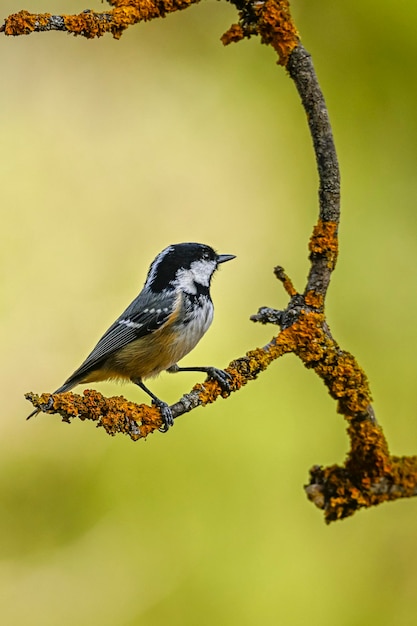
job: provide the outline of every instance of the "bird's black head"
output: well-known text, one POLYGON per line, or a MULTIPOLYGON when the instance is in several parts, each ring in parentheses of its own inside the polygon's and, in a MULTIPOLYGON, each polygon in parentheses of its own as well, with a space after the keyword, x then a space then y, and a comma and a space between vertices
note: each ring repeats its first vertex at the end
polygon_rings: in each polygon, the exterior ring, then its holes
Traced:
POLYGON ((211 278, 220 263, 233 259, 235 255, 219 255, 208 245, 197 243, 181 243, 171 245, 164 249, 155 259, 150 267, 145 285, 155 292, 160 292, 168 288, 179 287, 186 292, 195 293, 202 287, 208 289, 210 285, 211 278))

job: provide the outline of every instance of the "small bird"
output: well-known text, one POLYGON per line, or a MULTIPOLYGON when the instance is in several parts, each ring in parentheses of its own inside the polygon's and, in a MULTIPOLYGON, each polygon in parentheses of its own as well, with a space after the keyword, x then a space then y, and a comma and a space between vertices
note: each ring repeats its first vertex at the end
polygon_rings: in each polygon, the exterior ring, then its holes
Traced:
MULTIPOLYGON (((160 430, 165 433, 173 423, 173 417, 169 405, 153 394, 143 383, 143 379, 154 377, 164 370, 169 372, 188 371, 199 371, 207 373, 208 378, 216 380, 227 391, 229 374, 215 367, 180 367, 176 364, 194 348, 209 328, 213 318, 213 305, 210 294, 210 285, 213 274, 220 264, 235 258, 232 254, 217 254, 210 246, 199 243, 181 243, 168 246, 152 262, 142 291, 110 327, 81 365, 53 394, 57 394, 69 391, 78 384, 118 379, 130 381, 137 385, 151 397, 154 405, 161 410, 163 425, 160 430)), ((27 419, 38 413, 36 408, 27 419)))

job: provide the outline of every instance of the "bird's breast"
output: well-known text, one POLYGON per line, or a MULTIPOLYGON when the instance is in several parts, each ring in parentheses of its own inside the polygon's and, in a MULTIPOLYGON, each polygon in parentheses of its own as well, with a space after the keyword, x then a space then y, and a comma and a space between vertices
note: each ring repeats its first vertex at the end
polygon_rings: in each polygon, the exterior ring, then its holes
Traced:
POLYGON ((135 340, 124 347, 108 359, 105 366, 109 373, 108 378, 146 378, 156 376, 161 372, 168 369, 179 361, 195 347, 210 326, 213 318, 213 305, 210 299, 205 299, 196 306, 189 306, 191 302, 184 299, 179 301, 169 320, 159 329, 135 340))
POLYGON ((213 304, 209 298, 201 298, 195 303, 185 299, 183 305, 184 309, 184 313, 178 320, 178 333, 177 337, 178 349, 182 346, 183 354, 177 360, 189 353, 196 345, 207 331, 213 320, 213 304))

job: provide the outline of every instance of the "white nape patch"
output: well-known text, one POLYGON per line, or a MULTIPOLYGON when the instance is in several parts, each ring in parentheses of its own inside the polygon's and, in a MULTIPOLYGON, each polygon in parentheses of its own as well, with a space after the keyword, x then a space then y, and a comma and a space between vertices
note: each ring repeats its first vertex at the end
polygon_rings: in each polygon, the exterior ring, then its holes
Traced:
POLYGON ((197 292, 196 284, 207 287, 209 287, 211 277, 217 266, 217 262, 214 260, 198 260, 192 262, 189 269, 180 268, 177 272, 176 278, 177 283, 181 290, 191 294, 196 294, 197 292))
POLYGON ((165 257, 168 253, 175 248, 171 245, 164 249, 155 259, 151 265, 145 285, 147 286, 151 285, 154 280, 155 280, 158 268, 161 262, 165 257))
POLYGON ((130 328, 139 328, 143 326, 143 324, 134 322, 131 320, 127 319, 126 319, 119 320, 118 324, 122 324, 130 328))

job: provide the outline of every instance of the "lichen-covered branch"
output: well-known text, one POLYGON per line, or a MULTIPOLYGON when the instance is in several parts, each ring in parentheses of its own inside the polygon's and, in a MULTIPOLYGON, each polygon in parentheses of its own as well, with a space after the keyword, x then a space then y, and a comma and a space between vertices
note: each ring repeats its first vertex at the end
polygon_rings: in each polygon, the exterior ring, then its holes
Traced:
MULTIPOLYGON (((110 32, 117 40, 128 27, 143 21, 166 17, 170 13, 187 8, 201 0, 106 0, 112 8, 102 13, 88 9, 76 15, 53 15, 49 13, 32 13, 22 10, 7 17, 0 29, 6 35, 12 36, 27 35, 35 32, 62 31, 92 39, 110 32)), ((229 0, 239 11, 239 23, 232 25, 222 38, 224 45, 255 35, 259 35, 262 43, 270 45, 278 52, 280 64, 286 65, 290 54, 299 41, 298 34, 290 14, 288 0, 229 0)))
MULTIPOLYGON (((73 418, 96 421, 98 426, 103 427, 109 434, 114 435, 119 432, 127 434, 135 441, 146 436, 163 426, 160 410, 153 406, 140 405, 127 401, 123 396, 107 398, 95 390, 86 390, 82 396, 70 392, 55 395, 46 393, 39 395, 27 392, 26 397, 37 408, 46 413, 59 413, 64 421, 68 422, 73 418)), ((229 386, 231 392, 237 391, 250 381, 256 379, 260 372, 264 371, 272 361, 284 354, 288 349, 284 342, 279 343, 274 339, 263 348, 258 348, 231 362, 226 370, 230 376, 229 386)), ((191 391, 170 407, 174 418, 186 413, 199 406, 205 406, 215 401, 220 397, 226 397, 230 394, 223 391, 218 383, 213 380, 208 380, 203 383, 196 384, 191 391)))
POLYGON ((384 502, 417 495, 417 456, 409 456, 399 457, 390 455, 387 444, 381 428, 368 420, 350 422, 348 429, 351 445, 351 449, 343 466, 334 465, 324 468, 315 465, 310 471, 310 481, 305 487, 306 495, 316 506, 324 511, 326 523, 350 516, 361 508, 367 508, 384 502))
POLYGON ((98 12, 87 9, 80 14, 72 15, 53 15, 49 13, 36 14, 23 10, 6 18, 4 24, 0 27, 0 31, 7 35, 27 35, 33 32, 41 32, 54 30, 63 31, 88 38, 100 37, 106 33, 110 33, 118 40, 127 28, 142 21, 149 21, 156 18, 163 17, 172 12, 184 9, 200 0, 107 0, 114 8, 104 12, 98 12))
MULTIPOLYGON (((305 111, 315 152, 319 179, 319 215, 309 243, 310 268, 303 292, 298 292, 282 268, 275 268, 275 274, 288 294, 290 303, 282 311, 263 306, 251 319, 256 322, 277 324, 281 330, 264 348, 258 348, 231 362, 226 369, 230 376, 230 392, 224 392, 215 380, 198 384, 170 408, 175 418, 199 406, 204 406, 241 389, 248 382, 255 379, 274 360, 291 351, 321 378, 329 393, 337 402, 337 410, 346 418, 351 446, 344 465, 324 468, 317 466, 311 470, 309 483, 305 488, 308 498, 323 511, 327 522, 347 517, 359 509, 390 500, 417 495, 417 457, 391 457, 383 432, 375 419, 367 377, 352 355, 340 347, 332 336, 325 315, 325 299, 338 254, 338 232, 340 217, 340 174, 328 112, 310 56, 301 43, 290 13, 288 0, 228 0, 238 9, 238 22, 232 25, 222 37, 224 45, 239 41, 246 37, 259 36, 262 43, 272 46, 278 55, 278 63, 286 68, 298 91, 305 111)), ((48 14, 33 14, 23 11, 7 18, 0 31, 8 35, 27 34, 36 31, 61 30, 91 38, 110 32, 117 39, 128 26, 186 8, 199 0, 106 0, 113 8, 100 14, 88 10, 77 16, 55 16, 48 14)), ((143 438, 163 425, 158 408, 128 402, 123 397, 107 398, 89 389, 83 396, 67 393, 52 396, 27 394, 27 398, 41 411, 59 413, 66 422, 74 418, 94 420, 110 434, 126 433, 134 440, 143 438)))
POLYGON ((227 45, 255 35, 260 36, 261 43, 271 45, 279 55, 279 64, 286 66, 290 55, 299 43, 299 35, 291 16, 288 0, 281 1, 277 0, 254 1, 242 0, 228 0, 239 10, 239 23, 233 24, 230 28, 222 37, 222 42, 227 45))

